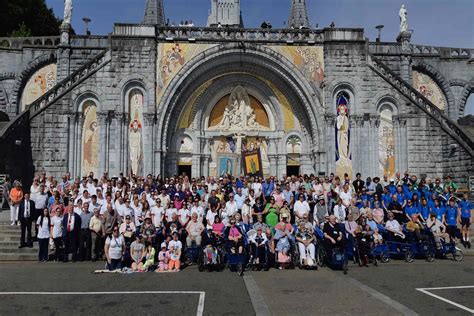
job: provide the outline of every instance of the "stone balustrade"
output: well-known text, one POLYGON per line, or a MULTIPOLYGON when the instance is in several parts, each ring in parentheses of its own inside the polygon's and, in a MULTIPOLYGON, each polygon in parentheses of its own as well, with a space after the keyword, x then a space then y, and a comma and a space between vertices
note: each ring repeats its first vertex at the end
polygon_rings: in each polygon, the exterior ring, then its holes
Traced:
POLYGON ((0 37, 0 48, 14 48, 19 49, 28 46, 38 47, 39 46, 50 47, 54 47, 60 44, 60 36, 42 36, 40 37, 0 37))

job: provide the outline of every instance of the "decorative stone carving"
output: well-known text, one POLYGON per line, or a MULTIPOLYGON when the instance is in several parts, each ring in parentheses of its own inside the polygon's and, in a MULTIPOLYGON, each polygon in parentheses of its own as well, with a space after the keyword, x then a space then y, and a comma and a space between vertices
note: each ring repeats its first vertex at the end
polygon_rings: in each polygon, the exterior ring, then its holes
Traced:
POLYGON ((408 15, 407 10, 406 10, 404 5, 402 5, 399 12, 400 22, 400 33, 404 33, 408 32, 408 15))
POLYGON ((64 17, 63 24, 66 25, 71 25, 72 15, 73 7, 72 0, 65 0, 64 5, 64 17))
POLYGON ((258 123, 256 115, 250 104, 250 99, 247 93, 243 87, 237 86, 232 92, 229 101, 229 103, 225 109, 221 121, 217 125, 210 128, 212 130, 239 131, 243 129, 250 130, 262 130, 266 128, 258 123))

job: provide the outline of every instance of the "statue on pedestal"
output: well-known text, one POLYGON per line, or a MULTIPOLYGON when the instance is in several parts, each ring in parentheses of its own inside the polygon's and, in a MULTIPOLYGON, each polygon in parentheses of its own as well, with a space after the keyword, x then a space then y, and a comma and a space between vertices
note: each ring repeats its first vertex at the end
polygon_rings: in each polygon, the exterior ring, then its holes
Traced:
POLYGON ((408 15, 404 5, 403 4, 399 11, 400 23, 400 33, 405 33, 409 32, 408 28, 408 24, 407 17, 408 15))
POLYGON ((63 25, 71 25, 72 15, 73 7, 72 0, 65 0, 64 5, 64 16, 63 25))

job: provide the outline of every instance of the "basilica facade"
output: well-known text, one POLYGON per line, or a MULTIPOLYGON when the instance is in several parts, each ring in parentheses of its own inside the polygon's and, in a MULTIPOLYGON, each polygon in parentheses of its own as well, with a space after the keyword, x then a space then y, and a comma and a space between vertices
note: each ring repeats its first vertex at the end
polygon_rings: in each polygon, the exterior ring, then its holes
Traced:
POLYGON ((272 175, 348 173, 349 177, 358 172, 373 176, 393 176, 398 170, 434 177, 450 173, 465 181, 473 169, 474 146, 472 139, 456 122, 463 114, 466 101, 474 87, 473 49, 448 48, 414 45, 402 17, 400 34, 394 42, 370 42, 364 35, 364 29, 310 28, 304 1, 289 1, 290 14, 287 29, 249 29, 243 27, 239 0, 213 0, 208 27, 165 25, 163 1, 149 0, 146 4, 143 24, 115 24, 110 36, 72 36, 68 23, 62 24, 60 37, 45 37, 22 39, 0 39, 0 110, 6 113, 10 122, 2 123, 1 142, 12 153, 3 157, 1 167, 5 173, 15 174, 44 171, 58 176, 69 170, 75 177, 106 172, 113 176, 120 173, 207 176, 251 174, 272 175))

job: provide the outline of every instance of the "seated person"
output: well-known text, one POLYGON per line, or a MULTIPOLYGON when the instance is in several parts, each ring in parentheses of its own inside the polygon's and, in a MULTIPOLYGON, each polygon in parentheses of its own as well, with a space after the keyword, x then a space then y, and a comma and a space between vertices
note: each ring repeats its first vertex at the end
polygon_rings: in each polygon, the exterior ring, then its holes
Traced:
POLYGON ((276 243, 275 249, 278 253, 278 261, 280 264, 279 269, 283 269, 285 265, 290 262, 290 249, 291 245, 290 241, 291 231, 287 228, 292 225, 288 223, 278 223, 275 228, 275 232, 274 239, 276 243))
POLYGON ((168 247, 170 258, 168 271, 173 272, 173 271, 178 272, 180 271, 180 261, 182 248, 182 244, 180 240, 179 239, 179 235, 177 231, 172 234, 173 238, 170 242, 169 241, 168 247))
POLYGON ((403 234, 401 225, 399 223, 395 218, 394 220, 394 216, 393 212, 389 212, 388 215, 388 219, 386 223, 385 227, 389 233, 389 236, 393 239, 402 243, 405 238, 405 235, 403 234))
POLYGON ((344 240, 340 225, 337 222, 336 216, 330 214, 328 221, 324 224, 323 233, 324 231, 325 242, 326 248, 332 251, 333 249, 337 248, 343 251, 344 245, 344 240))
POLYGON ((218 240, 222 238, 224 238, 223 237, 225 226, 222 222, 220 217, 217 214, 214 219, 214 223, 212 225, 212 232, 215 239, 218 240))
POLYGON ((126 215, 125 220, 120 226, 119 228, 120 234, 122 234, 124 237, 126 241, 133 237, 134 233, 136 230, 135 224, 131 221, 131 217, 130 215, 126 215))
POLYGON ((279 211, 279 216, 280 222, 283 214, 287 214, 288 222, 291 222, 291 213, 288 204, 289 203, 285 200, 282 207, 279 211))
POLYGON ((213 234, 214 233, 209 230, 207 230, 203 237, 202 243, 203 247, 204 257, 204 264, 217 264, 217 243, 215 238, 213 234))
POLYGON ((154 264, 155 256, 155 249, 150 241, 146 241, 146 245, 145 252, 143 268, 140 270, 139 271, 145 272, 149 270, 154 264))
POLYGON ((371 226, 367 224, 366 219, 360 217, 359 223, 355 230, 355 238, 359 254, 359 260, 361 260, 361 265, 368 266, 369 259, 368 256, 370 253, 370 245, 373 240, 373 236, 374 232, 372 231, 371 226))
POLYGON ((427 236, 424 234, 423 229, 424 229, 423 225, 419 222, 418 214, 412 214, 410 218, 410 221, 407 222, 406 227, 407 232, 409 232, 412 236, 413 239, 414 237, 414 241, 418 241, 427 240, 427 236))
POLYGON ((164 241, 162 244, 161 242, 161 249, 158 255, 158 259, 159 263, 158 264, 158 269, 154 272, 163 272, 168 270, 168 264, 170 257, 169 253, 167 250, 167 245, 164 241))
POLYGON ((282 230, 283 228, 283 231, 287 230, 291 234, 293 233, 294 229, 292 225, 290 224, 289 219, 289 215, 285 214, 282 214, 281 219, 281 221, 275 226, 275 230, 282 230))
POLYGON ((201 239, 202 239, 201 235, 204 230, 204 225, 200 222, 198 222, 198 214, 193 212, 191 216, 191 220, 188 224, 186 228, 187 234, 186 241, 187 247, 191 247, 192 245, 193 240, 198 248, 201 244, 201 239))
POLYGON ((259 214, 259 215, 256 216, 256 220, 257 220, 253 225, 253 229, 256 230, 259 228, 257 227, 261 227, 264 232, 265 230, 270 227, 265 223, 263 221, 263 216, 259 214))
POLYGON ((145 254, 145 246, 142 241, 142 236, 137 234, 136 239, 136 240, 131 243, 130 248, 130 254, 132 262, 131 265, 131 269, 134 271, 138 271, 143 269, 143 261, 145 254))
POLYGON ((372 237, 375 244, 381 244, 383 240, 382 236, 383 235, 379 234, 378 224, 375 220, 372 211, 369 211, 367 214, 367 218, 366 222, 368 226, 369 225, 371 230, 373 233, 372 237))
POLYGON ((427 227, 429 228, 433 235, 437 249, 441 248, 443 242, 448 242, 449 240, 449 235, 446 231, 446 226, 437 218, 436 213, 431 213, 430 216, 427 221, 427 227))
POLYGON ((372 212, 373 216, 374 219, 377 224, 383 224, 384 222, 384 212, 382 208, 380 206, 379 201, 375 201, 374 204, 374 208, 372 212))
POLYGON ((259 227, 256 234, 252 235, 249 239, 251 250, 251 254, 254 260, 254 264, 259 265, 266 264, 266 254, 267 244, 268 240, 266 234, 263 233, 263 231, 262 227, 259 227))
POLYGON ((146 241, 153 243, 156 233, 156 229, 151 220, 151 217, 147 216, 144 221, 141 228, 141 233, 146 241))
POLYGON ((227 239, 227 244, 231 252, 231 253, 235 253, 242 254, 243 252, 243 233, 240 229, 240 228, 236 226, 236 220, 232 217, 229 222, 231 227, 227 227, 224 234, 226 241, 227 239))
POLYGON ((268 258, 267 256, 268 262, 266 267, 266 271, 267 270, 275 264, 275 255, 276 247, 274 237, 273 237, 271 229, 267 228, 265 232, 265 236, 267 237, 267 245, 269 254, 268 258))
POLYGON ((299 251, 300 257, 300 264, 306 266, 314 266, 316 261, 315 260, 315 247, 314 243, 315 238, 313 232, 313 228, 307 228, 304 222, 300 222, 299 230, 296 233, 296 240, 298 244, 299 251))

